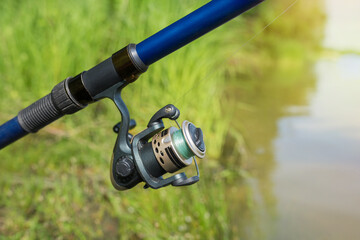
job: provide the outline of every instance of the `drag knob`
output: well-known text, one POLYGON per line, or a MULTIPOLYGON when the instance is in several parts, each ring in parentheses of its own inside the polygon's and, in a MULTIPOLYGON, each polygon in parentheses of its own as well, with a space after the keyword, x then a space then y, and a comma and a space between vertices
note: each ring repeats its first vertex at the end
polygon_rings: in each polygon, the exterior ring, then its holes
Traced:
POLYGON ((206 155, 205 154, 206 149, 203 137, 203 133, 201 129, 196 127, 195 125, 188 121, 184 121, 182 124, 182 132, 188 147, 191 149, 191 150, 197 157, 202 158, 206 155))
POLYGON ((188 128, 189 128, 189 132, 191 139, 195 145, 200 151, 204 152, 205 150, 205 144, 203 138, 203 133, 201 129, 202 128, 197 128, 191 123, 189 123, 188 128))

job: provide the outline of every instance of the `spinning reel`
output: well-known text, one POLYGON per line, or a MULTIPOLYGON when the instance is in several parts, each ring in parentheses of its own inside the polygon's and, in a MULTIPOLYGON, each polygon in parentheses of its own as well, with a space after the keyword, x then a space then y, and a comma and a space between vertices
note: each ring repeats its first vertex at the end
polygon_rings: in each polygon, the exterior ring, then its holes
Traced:
POLYGON ((106 97, 114 101, 122 117, 122 121, 115 125, 113 129, 118 135, 114 148, 110 168, 110 175, 113 186, 118 190, 126 190, 131 188, 141 182, 145 182, 144 188, 150 187, 156 189, 169 185, 176 186, 184 186, 193 184, 199 181, 200 176, 198 166, 195 157, 204 158, 206 149, 204 143, 202 130, 188 121, 183 121, 181 128, 177 121, 180 111, 172 104, 167 105, 156 112, 151 118, 146 129, 134 136, 128 131, 136 126, 136 122, 131 119, 127 108, 121 97, 121 90, 124 86, 119 85, 113 87, 107 91, 97 96, 98 99, 106 97), (176 174, 167 178, 163 178, 163 174, 176 172, 179 170, 190 165, 194 159, 197 175, 188 178, 184 172, 176 174), (175 121, 178 127, 172 127, 165 129, 163 119, 165 118, 175 121))

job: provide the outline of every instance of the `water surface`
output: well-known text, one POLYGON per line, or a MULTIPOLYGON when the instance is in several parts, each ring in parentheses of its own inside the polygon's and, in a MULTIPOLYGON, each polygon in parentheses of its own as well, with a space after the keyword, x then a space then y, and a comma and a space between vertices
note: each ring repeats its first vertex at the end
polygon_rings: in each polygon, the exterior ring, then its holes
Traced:
POLYGON ((297 239, 360 239, 360 209, 358 205, 360 201, 360 111, 359 107, 360 99, 360 56, 354 55, 343 55, 334 59, 320 59, 315 66, 315 72, 317 80, 316 89, 307 107, 307 113, 283 117, 278 120, 278 136, 274 141, 275 158, 278 165, 274 173, 274 189, 277 200, 277 223, 274 239, 287 239, 290 235, 297 239))
POLYGON ((327 19, 325 28, 323 45, 327 50, 315 62, 305 66, 301 69, 274 69, 266 75, 268 81, 261 81, 250 94, 239 86, 231 86, 228 94, 234 98, 240 98, 245 103, 234 116, 234 121, 239 118, 242 122, 234 125, 245 137, 245 144, 253 156, 247 159, 253 171, 254 179, 250 180, 259 209, 256 213, 262 235, 247 235, 251 239, 360 239, 360 79, 360 55, 355 54, 360 51, 360 2, 349 0, 341 1, 325 0, 327 19))
MULTIPOLYGON (((291 106, 287 108, 290 115, 282 117, 277 121, 278 135, 273 141, 273 145, 277 167, 273 174, 274 190, 277 201, 277 219, 274 234, 269 238, 276 239, 339 239, 360 239, 360 206, 360 99, 360 55, 350 54, 327 54, 327 57, 321 57, 313 67, 316 80, 316 85, 306 106, 291 106)), ((340 2, 333 0, 326 1, 327 21, 325 32, 324 47, 342 51, 355 52, 360 51, 360 15, 360 2, 348 0, 340 2)))

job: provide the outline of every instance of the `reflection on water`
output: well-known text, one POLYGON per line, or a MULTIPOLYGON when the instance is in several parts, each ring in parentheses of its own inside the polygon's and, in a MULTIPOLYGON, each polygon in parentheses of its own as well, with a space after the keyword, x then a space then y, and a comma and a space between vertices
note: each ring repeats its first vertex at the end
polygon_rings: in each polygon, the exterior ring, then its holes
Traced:
MULTIPOLYGON (((228 151, 229 166, 234 166, 234 162, 251 171, 251 178, 241 185, 249 188, 256 206, 249 207, 251 214, 245 215, 244 209, 239 206, 233 207, 232 222, 235 226, 242 226, 246 239, 360 239, 360 157, 360 55, 333 53, 322 57, 315 63, 308 66, 273 69, 266 74, 266 80, 246 84, 243 79, 239 87, 238 81, 229 84, 226 92, 227 104, 233 115, 231 127, 238 131, 230 131, 224 154, 228 151), (244 148, 232 145, 233 140, 242 141, 244 148), (235 132, 241 132, 244 138, 240 138, 235 132), (243 219, 239 220, 239 212, 242 212, 243 219)), ((340 3, 334 0, 327 0, 328 21, 325 31, 325 47, 339 50, 360 51, 360 41, 359 28, 360 16, 358 12, 360 8, 359 2, 348 0, 344 1, 355 4, 340 3)), ((236 205, 240 183, 233 182, 228 193, 228 201, 236 205)))
POLYGON ((319 60, 316 65, 315 69, 317 80, 317 89, 308 107, 308 113, 303 116, 293 116, 281 118, 278 122, 279 137, 276 141, 276 161, 286 164, 289 161, 305 163, 337 163, 346 164, 351 163, 360 165, 360 148, 358 148, 360 141, 360 109, 357 108, 360 101, 360 57, 356 55, 345 55, 333 60, 319 60), (282 149, 287 149, 287 152, 295 152, 299 150, 300 145, 302 149, 300 155, 295 154, 291 159, 283 153, 282 149))
POLYGON ((360 209, 357 205, 360 201, 360 111, 358 107, 360 102, 360 56, 352 55, 344 55, 334 59, 323 59, 318 61, 315 67, 317 82, 316 90, 307 107, 308 113, 297 116, 288 116, 278 119, 278 137, 274 140, 275 159, 279 163, 274 175, 275 196, 277 196, 277 203, 278 219, 274 239, 287 239, 290 234, 296 239, 360 239, 360 233, 358 229, 360 225, 360 209))
MULTIPOLYGON (((309 66, 300 69, 275 69, 268 75, 268 81, 259 83, 250 91, 246 86, 230 85, 226 92, 229 99, 238 99, 228 106, 235 112, 233 120, 232 127, 244 134, 246 148, 249 152, 239 149, 243 167, 250 170, 252 177, 244 184, 251 189, 256 206, 253 206, 252 216, 242 215, 246 219, 239 220, 239 212, 245 212, 241 206, 233 206, 233 222, 236 226, 253 225, 245 227, 247 239, 290 239, 323 239, 360 239, 360 209, 358 205, 360 201, 360 83, 360 56, 348 54, 329 59, 324 58, 309 66), (238 105, 239 98, 244 104, 238 105)), ((236 193, 240 189, 230 187, 228 201, 234 203, 239 202, 236 193)), ((230 165, 235 166, 234 161, 240 156, 225 148, 230 165)), ((229 134, 229 143, 237 137, 229 134)), ((230 149, 237 148, 227 143, 230 149)))
MULTIPOLYGON (((266 74, 267 81, 255 82, 251 82, 248 87, 245 81, 240 84, 236 81, 229 83, 226 93, 227 98, 231 100, 227 104, 234 113, 233 120, 230 126, 238 131, 233 131, 229 134, 228 148, 232 149, 236 148, 229 143, 233 143, 236 137, 234 132, 241 132, 244 137, 244 144, 248 152, 241 151, 241 163, 243 168, 250 170, 251 176, 244 185, 248 187, 255 203, 250 209, 251 215, 244 215, 244 210, 237 206, 237 208, 232 208, 234 220, 232 222, 237 226, 245 227, 244 239, 263 239, 267 236, 271 235, 275 226, 276 207, 277 197, 274 193, 273 186, 272 175, 277 166, 276 157, 277 152, 272 142, 278 137, 278 120, 289 115, 294 116, 300 116, 308 112, 307 107, 308 101, 311 97, 316 85, 316 80, 310 67, 308 66, 298 66, 293 68, 281 67, 273 69, 266 74), (239 221, 239 211, 244 219, 239 221)), ((223 153, 228 153, 225 157, 230 166, 240 165, 232 163, 240 157, 233 152, 226 148, 223 153)), ((228 199, 230 203, 236 204, 236 190, 230 192, 228 199)))
MULTIPOLYGON (((317 80, 315 90, 304 113, 303 108, 290 107, 288 116, 282 117, 277 121, 278 135, 274 140, 275 161, 279 164, 274 173, 274 193, 277 199, 277 219, 274 233, 269 235, 271 239, 301 239, 360 239, 360 210, 358 206, 360 199, 360 113, 359 105, 360 101, 360 55, 347 54, 328 58, 319 59, 314 68, 314 73, 317 80)), ((326 0, 328 20, 325 30, 325 37, 324 46, 335 49, 360 51, 360 45, 359 24, 353 24, 360 21, 358 13, 360 6, 358 1, 347 0, 343 2, 332 0, 326 0)))

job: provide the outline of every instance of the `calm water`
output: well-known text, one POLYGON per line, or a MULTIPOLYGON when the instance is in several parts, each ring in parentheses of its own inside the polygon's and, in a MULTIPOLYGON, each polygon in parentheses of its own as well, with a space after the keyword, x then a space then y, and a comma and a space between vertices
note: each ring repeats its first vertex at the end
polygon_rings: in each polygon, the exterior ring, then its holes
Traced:
MULTIPOLYGON (((313 68, 316 81, 316 85, 309 96, 306 106, 288 106, 289 116, 284 116, 277 121, 278 135, 273 142, 274 156, 278 165, 273 175, 274 193, 277 199, 276 210, 277 219, 275 229, 270 239, 360 239, 360 120, 360 56, 355 54, 344 54, 319 59, 313 68)), ((326 7, 328 18, 325 33, 324 46, 335 50, 360 51, 360 2, 347 0, 341 2, 333 0, 327 0, 326 7)))
POLYGON ((287 239, 290 235, 297 239, 360 239, 360 144, 360 56, 348 54, 339 56, 333 59, 321 59, 315 64, 316 87, 306 107, 298 108, 294 106, 289 108, 290 115, 280 118, 277 123, 278 127, 278 136, 274 139, 273 144, 277 166, 273 176, 274 190, 277 200, 277 223, 274 239, 287 239))
MULTIPOLYGON (((239 128, 247 139, 247 145, 254 156, 249 162, 255 170, 255 178, 251 184, 255 187, 255 194, 260 204, 258 224, 263 231, 262 239, 360 239, 360 67, 360 55, 354 54, 360 51, 360 1, 347 0, 343 1, 326 0, 327 23, 325 29, 324 47, 332 50, 320 57, 316 63, 294 72, 291 68, 284 71, 275 69, 273 73, 269 73, 269 80, 256 87, 256 91, 253 96, 245 96, 249 108, 236 117, 242 120, 242 124, 239 128)), ((247 92, 241 89, 234 89, 234 98, 239 91, 247 92)))

